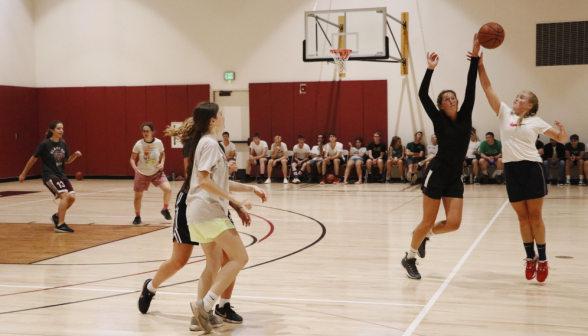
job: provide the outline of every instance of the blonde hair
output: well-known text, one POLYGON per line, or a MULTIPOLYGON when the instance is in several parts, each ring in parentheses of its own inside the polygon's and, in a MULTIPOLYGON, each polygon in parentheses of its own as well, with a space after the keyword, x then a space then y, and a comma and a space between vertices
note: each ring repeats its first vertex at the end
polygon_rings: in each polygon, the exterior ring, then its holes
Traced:
POLYGON ((185 141, 194 137, 194 122, 192 116, 183 122, 181 126, 174 128, 168 125, 164 132, 165 136, 174 137, 179 140, 183 144, 185 144, 185 141))
POLYGON ((473 137, 475 141, 476 142, 480 142, 480 140, 478 136, 477 135, 476 130, 473 126, 471 129, 471 134, 470 138, 473 137))
POLYGON ((274 138, 274 142, 277 141, 282 141, 282 137, 278 135, 277 134, 274 138))
POLYGON ((538 98, 537 97, 533 92, 529 91, 522 91, 527 94, 528 94, 529 98, 529 103, 533 104, 533 107, 528 111, 527 111, 521 115, 517 121, 517 125, 521 125, 524 118, 528 118, 529 117, 534 116, 537 114, 539 106, 538 98))

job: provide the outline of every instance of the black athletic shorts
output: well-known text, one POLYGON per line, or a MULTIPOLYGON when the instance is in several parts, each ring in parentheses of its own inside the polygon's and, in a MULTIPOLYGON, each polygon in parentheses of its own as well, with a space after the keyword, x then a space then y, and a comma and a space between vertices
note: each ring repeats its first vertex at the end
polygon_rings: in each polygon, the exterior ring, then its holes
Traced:
POLYGON ((474 165, 473 164, 473 160, 476 158, 466 158, 464 161, 467 167, 468 166, 474 165))
MULTIPOLYGON (((265 158, 266 160, 266 164, 269 160, 271 158, 268 156, 266 156, 265 158)), ((260 160, 258 159, 257 158, 256 163, 259 167, 260 163, 260 160)))
POLYGON ((433 199, 441 199, 442 197, 463 198, 464 187, 461 178, 462 167, 449 167, 434 159, 433 159, 424 171, 423 176, 424 181, 421 188, 423 194, 433 199))
MULTIPOLYGON (((186 210, 187 206, 186 204, 187 194, 180 190, 177 196, 173 228, 173 242, 188 244, 193 245, 199 245, 199 243, 191 241, 187 220, 186 214, 186 210)), ((234 224, 229 211, 228 213, 228 217, 230 221, 234 224)))
POLYGON ((504 169, 506 181, 506 187, 508 196, 511 203, 527 200, 541 198, 548 194, 547 187, 544 178, 543 167, 541 163, 529 161, 518 161, 514 162, 509 162, 504 164, 504 169))
MULTIPOLYGON (((340 162, 339 165, 340 166, 344 165, 346 162, 345 157, 339 157, 340 162)), ((329 160, 329 163, 328 161, 327 166, 330 166, 334 164, 334 160, 329 160)))

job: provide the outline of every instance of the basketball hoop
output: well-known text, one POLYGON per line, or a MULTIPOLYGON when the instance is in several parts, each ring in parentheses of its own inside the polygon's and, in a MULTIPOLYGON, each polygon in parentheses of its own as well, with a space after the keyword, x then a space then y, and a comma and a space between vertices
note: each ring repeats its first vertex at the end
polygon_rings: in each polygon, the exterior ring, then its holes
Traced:
POLYGON ((349 54, 353 51, 349 49, 332 49, 334 50, 330 50, 332 56, 335 64, 336 65, 336 69, 339 75, 339 77, 345 77, 346 75, 346 65, 349 58, 349 54))

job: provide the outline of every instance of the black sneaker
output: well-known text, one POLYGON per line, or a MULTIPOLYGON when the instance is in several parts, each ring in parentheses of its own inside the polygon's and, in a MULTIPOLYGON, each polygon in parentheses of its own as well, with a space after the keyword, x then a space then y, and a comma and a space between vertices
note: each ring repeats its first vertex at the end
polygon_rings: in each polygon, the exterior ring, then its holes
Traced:
POLYGON ((136 224, 141 224, 141 218, 140 216, 136 216, 134 220, 133 219, 133 224, 138 225, 136 224))
POLYGON ((426 244, 429 239, 429 237, 425 237, 422 242, 418 248, 417 253, 419 257, 424 258, 425 258, 426 252, 426 244))
POLYGON ((265 183, 265 179, 263 175, 262 174, 259 178, 258 176, 257 184, 263 184, 265 183))
POLYGON ((478 176, 474 176, 474 184, 476 185, 480 185, 479 177, 478 176))
POLYGON ((57 215, 57 214, 53 214, 51 217, 51 219, 55 226, 56 226, 57 228, 59 219, 57 215))
POLYGON ((168 209, 164 209, 166 210, 161 210, 161 214, 163 215, 166 220, 171 220, 172 218, 168 209))
POLYGON ((224 321, 228 323, 239 324, 243 323, 243 318, 232 309, 234 307, 230 306, 230 303, 229 303, 225 303, 225 304, 222 308, 218 305, 216 305, 215 312, 215 314, 223 318, 224 321))
POLYGON ((74 231, 74 230, 70 228, 64 223, 59 226, 56 226, 54 229, 55 232, 58 233, 73 233, 74 231))
POLYGON ((407 276, 412 279, 421 279, 421 276, 417 269, 416 264, 416 258, 411 259, 407 259, 407 251, 405 255, 406 256, 402 259, 401 263, 404 268, 405 268, 407 276))
POLYGON ((142 314, 146 314, 148 312, 150 305, 151 301, 156 294, 151 292, 147 289, 147 285, 153 280, 151 278, 147 278, 149 279, 146 279, 143 285, 140 296, 138 302, 138 306, 139 310, 142 314))
POLYGON ((502 175, 497 175, 495 178, 496 183, 500 185, 501 183, 502 185, 503 181, 502 175))

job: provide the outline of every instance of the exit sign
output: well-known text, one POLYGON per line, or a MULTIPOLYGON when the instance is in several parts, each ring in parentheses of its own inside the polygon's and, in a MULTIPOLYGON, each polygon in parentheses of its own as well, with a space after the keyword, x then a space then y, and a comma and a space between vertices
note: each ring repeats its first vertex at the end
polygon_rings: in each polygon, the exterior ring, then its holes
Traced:
POLYGON ((228 81, 232 81, 235 80, 235 72, 225 72, 224 75, 224 79, 228 81))

